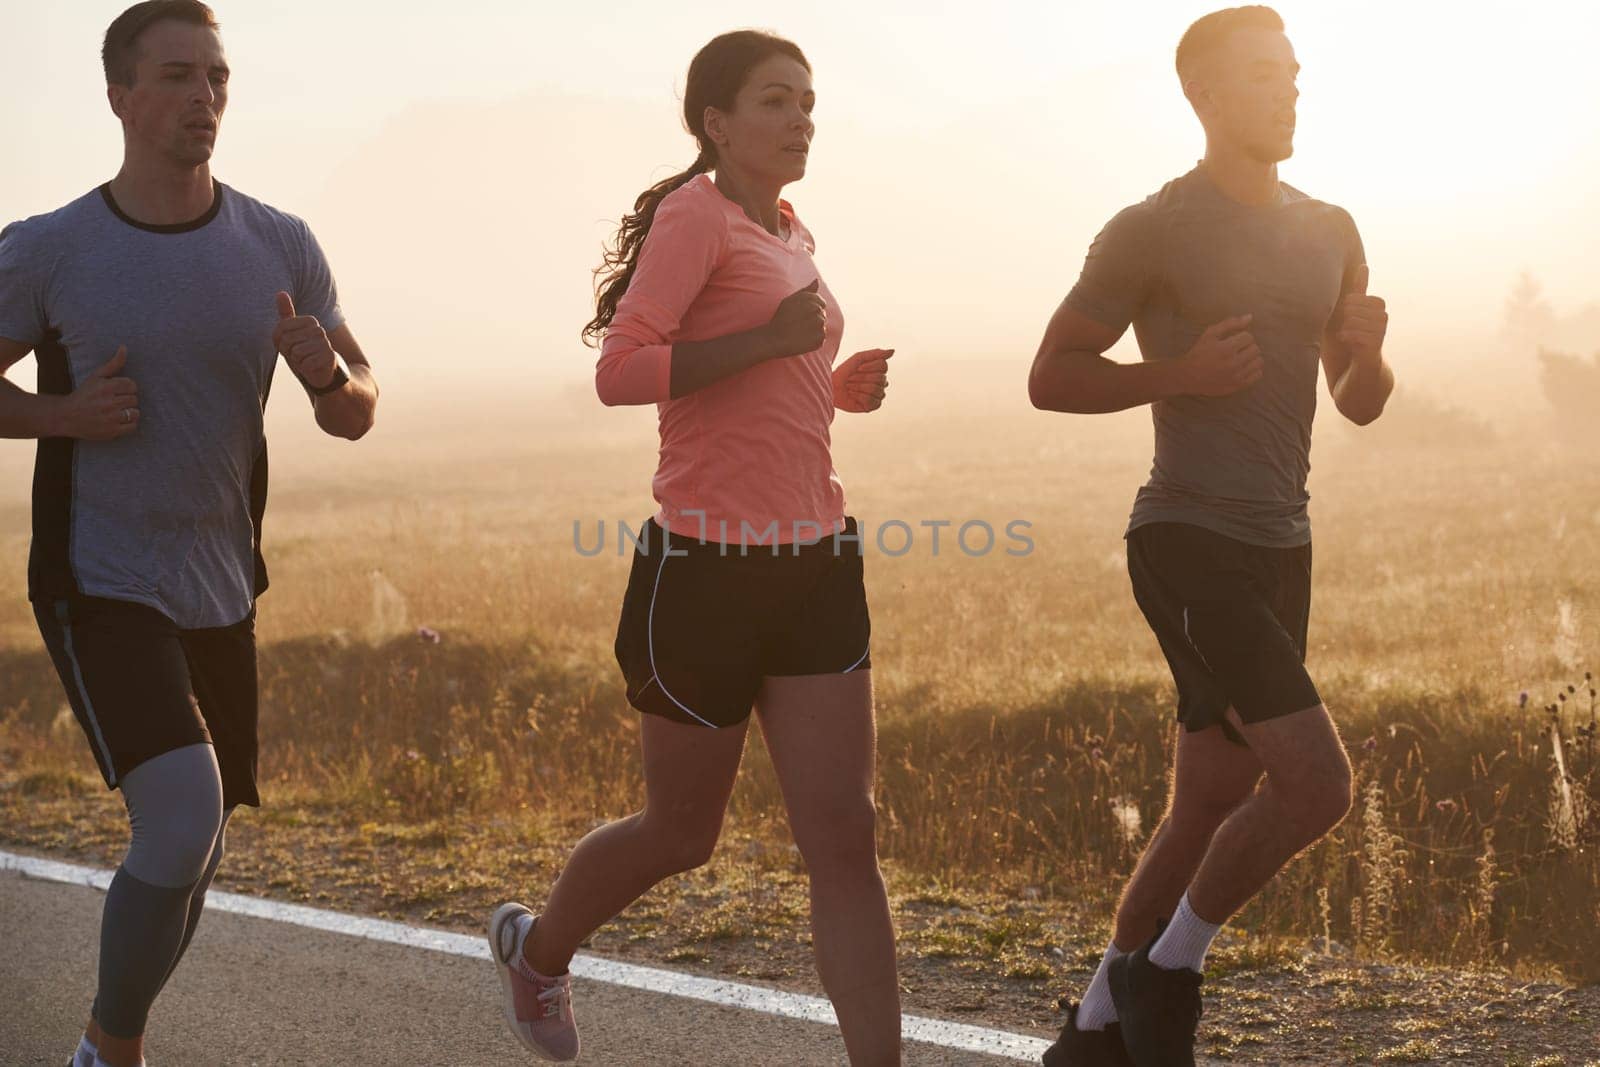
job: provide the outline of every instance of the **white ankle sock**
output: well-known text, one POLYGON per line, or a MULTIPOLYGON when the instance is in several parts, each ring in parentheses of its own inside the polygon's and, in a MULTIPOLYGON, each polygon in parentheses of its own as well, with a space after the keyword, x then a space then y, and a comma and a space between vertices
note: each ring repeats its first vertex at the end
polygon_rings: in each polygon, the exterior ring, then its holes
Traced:
MULTIPOLYGON (((94 1067, 112 1067, 107 1062, 97 1056, 93 1062, 94 1067)), ((138 1067, 147 1067, 145 1061, 141 1058, 138 1067)))
POLYGON ((1151 963, 1166 970, 1186 969, 1201 973, 1207 952, 1222 925, 1207 922, 1196 915, 1185 892, 1171 921, 1150 950, 1148 957, 1151 963))
POLYGON ((73 1067, 95 1067, 96 1053, 96 1047, 89 1043, 86 1035, 80 1038, 80 1043, 73 1057, 73 1067))
POLYGON ((1079 1031, 1102 1030, 1110 1023, 1116 1021, 1117 1016, 1108 985, 1108 972, 1111 961, 1125 954, 1112 942, 1108 947, 1096 972, 1083 996, 1076 1017, 1076 1027, 1079 1031))

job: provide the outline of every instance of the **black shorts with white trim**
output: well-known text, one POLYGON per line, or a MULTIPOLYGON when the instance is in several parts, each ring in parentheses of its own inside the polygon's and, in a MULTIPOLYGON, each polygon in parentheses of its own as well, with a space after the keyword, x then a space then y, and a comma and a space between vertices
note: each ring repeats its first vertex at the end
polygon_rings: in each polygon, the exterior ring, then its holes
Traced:
POLYGON ((254 609, 239 623, 217 628, 182 630, 162 612, 142 604, 74 594, 65 598, 34 602, 36 621, 74 712, 109 788, 117 788, 123 777, 147 759, 197 743, 212 743, 222 779, 224 806, 257 805, 258 699, 254 609))
POLYGON ((847 518, 842 532, 812 542, 766 546, 704 541, 669 532, 652 519, 645 524, 635 551, 615 642, 615 654, 627 684, 627 701, 639 711, 688 724, 727 728, 747 720, 765 677, 847 673, 870 669, 870 619, 864 586, 862 548, 855 518, 847 518))

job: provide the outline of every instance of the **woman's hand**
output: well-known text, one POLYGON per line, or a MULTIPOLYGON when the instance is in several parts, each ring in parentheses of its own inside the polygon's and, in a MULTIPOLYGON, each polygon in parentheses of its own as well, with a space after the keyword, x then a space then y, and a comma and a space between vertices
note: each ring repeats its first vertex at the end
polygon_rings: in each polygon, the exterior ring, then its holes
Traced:
POLYGON ((772 319, 763 330, 771 358, 782 358, 810 353, 822 347, 826 335, 827 313, 826 303, 819 294, 820 280, 815 280, 804 288, 792 294, 781 302, 772 319))
POLYGON ((862 413, 876 410, 882 405, 888 385, 887 362, 894 353, 894 349, 871 349, 857 353, 835 368, 832 374, 834 405, 839 410, 862 413))

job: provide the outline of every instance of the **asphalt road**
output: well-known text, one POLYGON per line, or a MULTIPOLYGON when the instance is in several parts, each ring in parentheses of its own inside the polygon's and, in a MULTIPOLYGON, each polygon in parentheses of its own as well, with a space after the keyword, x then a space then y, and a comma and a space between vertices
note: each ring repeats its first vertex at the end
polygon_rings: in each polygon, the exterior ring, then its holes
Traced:
MULTIPOLYGON (((224 1065, 438 1065, 521 1064, 536 1062, 508 1035, 500 1013, 498 981, 488 962, 209 910, 192 948, 152 1013, 146 1052, 150 1067, 220 1067, 224 1065)), ((103 893, 91 888, 43 881, 0 870, 0 1064, 63 1067, 75 1047, 92 994, 103 893)), ((685 1065, 700 1067, 806 1067, 847 1063, 835 1028, 580 979, 573 984, 584 1044, 583 1065, 685 1065)), ((904 1062, 915 1067, 996 1067, 1018 1061, 910 1042, 904 1062)))

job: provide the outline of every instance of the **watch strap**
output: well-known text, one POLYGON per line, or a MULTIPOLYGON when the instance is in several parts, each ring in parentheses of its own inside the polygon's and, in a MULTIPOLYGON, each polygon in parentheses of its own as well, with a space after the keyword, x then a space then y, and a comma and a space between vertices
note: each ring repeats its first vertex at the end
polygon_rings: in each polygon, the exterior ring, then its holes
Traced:
POLYGON ((323 396, 337 391, 349 382, 350 378, 343 366, 336 364, 334 375, 328 384, 318 387, 305 383, 307 390, 314 396, 323 396))

